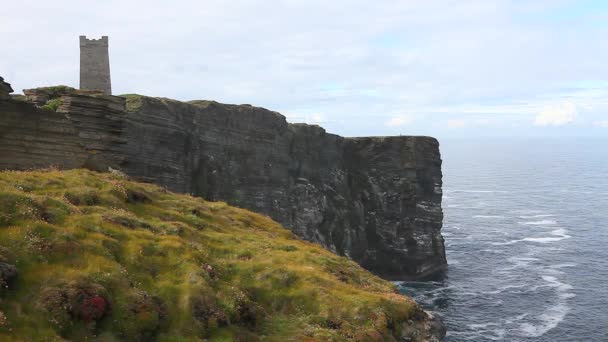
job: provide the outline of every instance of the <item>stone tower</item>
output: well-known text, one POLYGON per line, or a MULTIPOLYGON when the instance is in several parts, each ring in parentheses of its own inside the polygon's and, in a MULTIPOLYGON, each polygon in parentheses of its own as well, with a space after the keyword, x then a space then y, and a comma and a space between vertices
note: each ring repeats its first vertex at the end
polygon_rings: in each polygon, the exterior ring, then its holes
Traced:
POLYGON ((108 48, 108 37, 103 35, 101 39, 87 39, 86 36, 80 36, 80 89, 85 90, 94 90, 103 91, 104 94, 111 95, 111 83, 108 48))

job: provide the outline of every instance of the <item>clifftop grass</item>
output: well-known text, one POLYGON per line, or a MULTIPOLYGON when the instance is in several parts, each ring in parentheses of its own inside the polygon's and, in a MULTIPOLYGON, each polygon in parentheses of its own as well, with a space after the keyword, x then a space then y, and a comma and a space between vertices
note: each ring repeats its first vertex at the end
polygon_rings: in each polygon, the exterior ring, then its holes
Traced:
POLYGON ((393 340, 419 324, 420 311, 410 299, 396 294, 393 285, 372 275, 347 259, 334 255, 320 247, 297 239, 293 234, 267 217, 218 202, 208 202, 190 196, 173 194, 153 185, 131 182, 118 175, 96 173, 82 170, 81 171, 0 172, 0 284, 0 341, 51 341, 64 339, 81 341, 95 337, 99 341, 202 341, 257 341, 393 340))

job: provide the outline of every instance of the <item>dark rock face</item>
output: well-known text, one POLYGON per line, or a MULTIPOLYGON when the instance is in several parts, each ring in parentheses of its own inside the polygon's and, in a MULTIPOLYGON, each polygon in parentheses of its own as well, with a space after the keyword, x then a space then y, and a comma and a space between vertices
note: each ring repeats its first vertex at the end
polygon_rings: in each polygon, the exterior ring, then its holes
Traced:
POLYGON ((13 92, 13 90, 9 83, 4 82, 4 80, 1 76, 0 78, 0 100, 5 100, 10 99, 10 95, 9 94, 13 92))
MULTIPOLYGON (((246 105, 228 105, 205 101, 184 102, 133 95, 119 97, 70 91, 60 95, 61 103, 56 112, 39 109, 34 104, 10 100, 0 101, 0 169, 22 169, 55 166, 62 168, 88 168, 101 171, 117 169, 138 180, 156 183, 175 191, 189 193, 210 200, 220 200, 268 215, 303 238, 318 243, 335 252, 349 257, 383 277, 391 279, 410 279, 428 275, 443 269, 446 264, 443 241, 440 231, 442 223, 441 197, 442 175, 438 141, 429 137, 390 137, 346 138, 326 133, 322 127, 289 123, 279 113, 246 105)), ((36 90, 28 92, 28 98, 36 98, 36 90)))

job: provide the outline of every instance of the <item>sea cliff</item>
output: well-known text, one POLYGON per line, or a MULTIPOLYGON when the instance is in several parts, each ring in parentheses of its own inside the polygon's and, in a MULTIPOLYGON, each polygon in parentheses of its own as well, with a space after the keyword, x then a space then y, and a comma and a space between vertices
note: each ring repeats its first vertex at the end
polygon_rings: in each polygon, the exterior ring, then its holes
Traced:
POLYGON ((303 239, 318 243, 337 254, 346 256, 386 279, 416 279, 441 272, 447 266, 441 232, 442 223, 441 194, 442 178, 439 145, 435 138, 414 136, 347 138, 328 133, 319 126, 288 123, 280 113, 248 105, 230 105, 209 101, 181 102, 164 98, 154 98, 137 95, 109 96, 62 87, 44 88, 25 90, 26 99, 7 96, 11 87, 5 86, 0 89, 0 169, 25 170, 52 166, 62 169, 86 168, 97 171, 120 170, 136 180, 155 183, 176 192, 187 193, 214 201, 221 201, 270 216, 303 239))

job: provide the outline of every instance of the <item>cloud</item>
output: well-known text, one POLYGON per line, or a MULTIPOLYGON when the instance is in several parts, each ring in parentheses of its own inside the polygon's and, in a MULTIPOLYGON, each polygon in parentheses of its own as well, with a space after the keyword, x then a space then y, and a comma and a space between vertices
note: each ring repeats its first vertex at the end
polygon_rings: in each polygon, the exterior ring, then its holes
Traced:
POLYGON ((602 120, 594 122, 594 125, 598 127, 604 128, 608 128, 608 120, 602 120))
MULTIPOLYGON (((500 132, 514 125, 528 126, 547 103, 574 102, 581 114, 592 119, 581 123, 590 126, 606 112, 608 94, 608 67, 608 44, 598 44, 608 33, 606 21, 583 17, 570 18, 567 26, 551 14, 576 12, 580 2, 565 0, 514 1, 510 0, 422 1, 381 0, 376 1, 354 0, 290 0, 274 2, 259 0, 208 0, 203 3, 192 0, 149 0, 144 8, 139 1, 108 0, 104 1, 59 0, 49 3, 34 0, 4 1, 0 13, 0 46, 11 46, 0 58, 0 74, 18 90, 31 87, 63 84, 78 86, 78 35, 109 35, 113 88, 116 93, 137 93, 185 100, 206 99, 229 103, 248 103, 280 112, 298 114, 292 121, 320 123, 330 132, 349 136, 394 133, 396 127, 406 126, 411 134, 437 135, 449 128, 467 127, 466 134, 500 132), (180 17, 170 25, 157 25, 168 17, 180 17), (481 116, 490 118, 485 126, 475 121, 481 116), (36 44, 15 37, 35 37, 36 44), (400 113, 415 113, 415 121, 408 116, 400 113)), ((456 135, 466 130, 449 130, 456 135)), ((541 119, 540 123, 561 121, 541 119)))
POLYGON ((405 126, 411 124, 414 120, 413 116, 409 115, 397 115, 399 116, 394 116, 387 121, 385 123, 386 126, 393 127, 398 127, 405 126))
POLYGON ((575 121, 577 116, 577 109, 575 104, 571 102, 566 102, 556 105, 548 106, 544 107, 542 111, 537 114, 535 121, 535 126, 561 126, 569 124, 575 121))
POLYGON ((322 113, 313 113, 307 118, 307 122, 309 123, 316 124, 320 124, 325 122, 326 120, 325 115, 322 113))
POLYGON ((467 125, 467 121, 463 119, 452 119, 447 121, 447 126, 452 129, 461 128, 465 127, 467 125))
POLYGON ((290 112, 284 114, 288 122, 297 123, 302 123, 313 124, 320 125, 328 121, 324 113, 318 112, 310 114, 301 114, 290 112))

